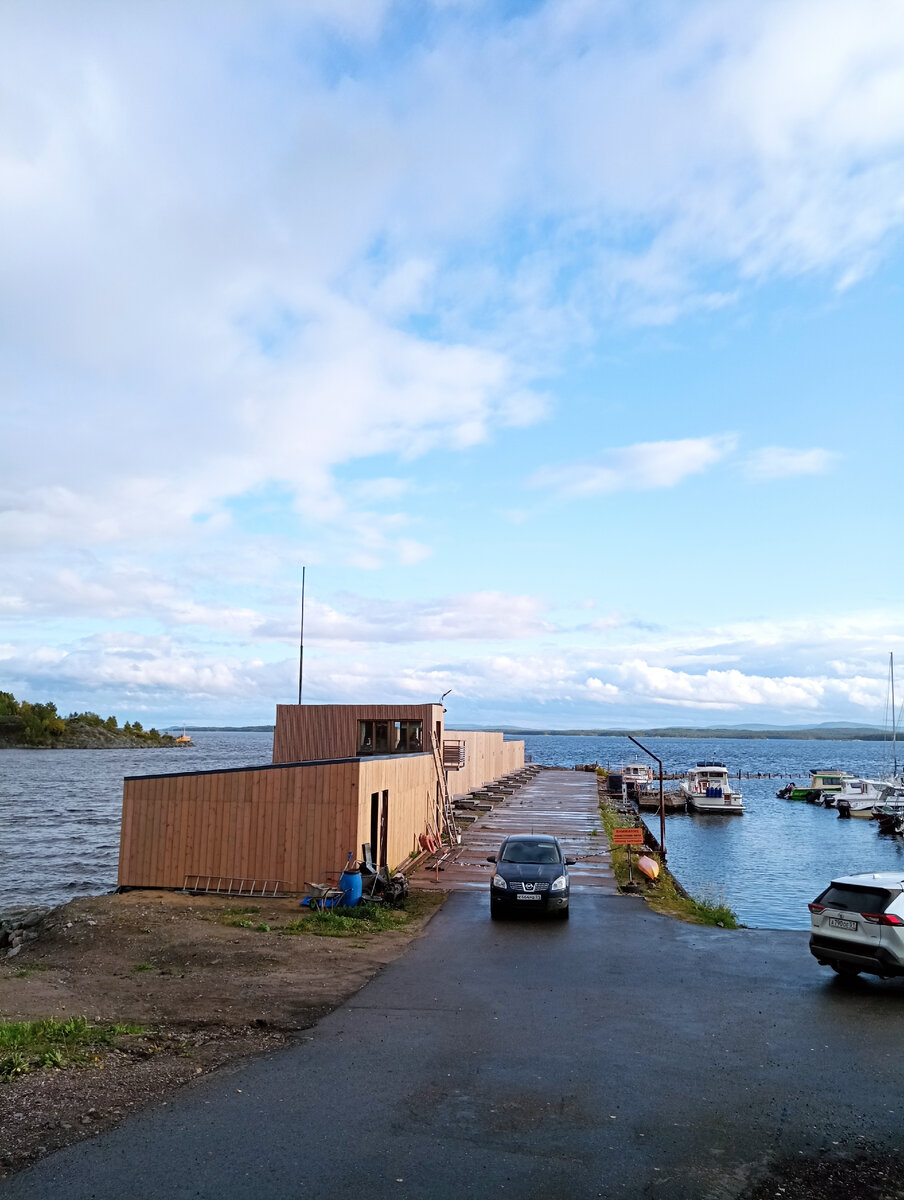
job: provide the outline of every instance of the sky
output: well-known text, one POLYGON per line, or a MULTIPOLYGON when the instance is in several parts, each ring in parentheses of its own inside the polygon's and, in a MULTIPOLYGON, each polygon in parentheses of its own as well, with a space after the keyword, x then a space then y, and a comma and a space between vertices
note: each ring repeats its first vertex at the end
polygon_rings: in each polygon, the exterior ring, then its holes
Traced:
POLYGON ((904 338, 904 6, 897 0, 546 0, 210 0, 121 5, 105 0, 0 0, 0 688, 24 699, 151 724, 265 724, 298 695, 301 570, 305 568, 304 701, 430 703, 447 691, 448 723, 556 729, 886 721, 888 654, 904 652, 900 520, 904 338))

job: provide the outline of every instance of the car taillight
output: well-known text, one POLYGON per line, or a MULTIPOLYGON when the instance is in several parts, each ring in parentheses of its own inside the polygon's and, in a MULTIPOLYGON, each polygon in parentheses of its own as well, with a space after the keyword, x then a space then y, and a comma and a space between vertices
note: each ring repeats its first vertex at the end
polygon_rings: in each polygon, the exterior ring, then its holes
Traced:
POLYGON ((818 914, 825 910, 825 906, 814 902, 808 904, 808 908, 811 913, 818 914))
POLYGON ((863 919, 874 924, 890 926, 900 926, 904 925, 904 920, 893 914, 881 913, 868 913, 864 912, 860 914, 863 919))

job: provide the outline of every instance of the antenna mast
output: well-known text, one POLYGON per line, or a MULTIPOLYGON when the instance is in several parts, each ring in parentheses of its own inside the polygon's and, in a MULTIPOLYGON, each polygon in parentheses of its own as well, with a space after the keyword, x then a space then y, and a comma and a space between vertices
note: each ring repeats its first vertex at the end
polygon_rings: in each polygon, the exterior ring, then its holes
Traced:
POLYGON ((305 582, 305 575, 306 569, 303 565, 302 572, 301 602, 300 640, 299 647, 299 666, 298 689, 298 700, 299 706, 302 702, 303 673, 304 633, 305 582))

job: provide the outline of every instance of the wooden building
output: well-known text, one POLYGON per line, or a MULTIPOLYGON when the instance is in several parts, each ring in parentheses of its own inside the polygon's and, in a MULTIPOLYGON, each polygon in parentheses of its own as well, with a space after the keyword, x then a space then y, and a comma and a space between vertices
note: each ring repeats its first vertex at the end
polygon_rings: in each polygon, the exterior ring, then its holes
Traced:
POLYGON ((441 705, 404 706, 280 705, 277 710, 272 765, 127 778, 124 783, 119 886, 172 888, 243 881, 269 884, 270 890, 295 892, 341 872, 349 853, 358 860, 369 843, 374 861, 398 870, 419 847, 419 835, 441 826, 442 788, 457 795, 510 772, 524 763, 524 742, 505 742, 501 733, 457 731, 444 735, 441 705))

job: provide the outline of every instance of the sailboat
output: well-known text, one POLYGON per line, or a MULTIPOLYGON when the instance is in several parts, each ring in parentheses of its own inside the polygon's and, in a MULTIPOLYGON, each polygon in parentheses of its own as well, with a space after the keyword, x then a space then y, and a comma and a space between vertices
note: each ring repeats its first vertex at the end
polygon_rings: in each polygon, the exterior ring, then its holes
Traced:
MULTIPOLYGON (((889 689, 888 693, 891 712, 891 775, 883 774, 881 778, 883 794, 879 803, 874 807, 873 812, 879 821, 879 831, 885 833, 904 833, 904 779, 898 770, 896 742, 898 716, 896 709, 893 653, 889 654, 889 689)), ((889 716, 886 711, 886 723, 889 716)))
POLYGON ((888 726, 888 709, 890 705, 891 729, 891 741, 890 745, 891 757, 891 770, 890 774, 883 772, 881 777, 884 782, 897 787, 904 787, 904 777, 899 772, 897 756, 897 733, 898 715, 896 708, 894 667, 894 659, 893 652, 889 653, 889 676, 886 713, 886 730, 888 726))

